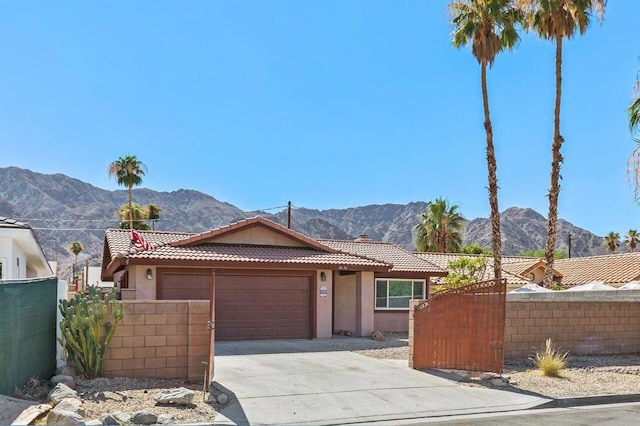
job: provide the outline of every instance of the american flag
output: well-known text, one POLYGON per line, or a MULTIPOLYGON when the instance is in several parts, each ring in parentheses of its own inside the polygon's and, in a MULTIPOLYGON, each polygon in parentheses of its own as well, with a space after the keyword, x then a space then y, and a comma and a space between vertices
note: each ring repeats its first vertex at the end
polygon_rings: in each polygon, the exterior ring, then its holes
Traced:
POLYGON ((133 229, 131 231, 131 246, 138 250, 151 250, 155 248, 155 246, 147 241, 137 230, 133 229))

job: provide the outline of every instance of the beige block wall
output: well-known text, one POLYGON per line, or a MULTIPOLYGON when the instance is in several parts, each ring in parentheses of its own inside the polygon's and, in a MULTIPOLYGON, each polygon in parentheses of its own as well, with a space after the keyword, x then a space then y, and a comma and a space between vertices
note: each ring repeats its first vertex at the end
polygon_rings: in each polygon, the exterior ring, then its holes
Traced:
POLYGON ((123 320, 118 325, 105 360, 104 375, 110 377, 140 377, 177 378, 195 382, 202 381, 205 367, 202 362, 208 360, 210 332, 205 329, 208 319, 209 301, 123 301, 125 313, 123 320))
POLYGON ((526 358, 532 356, 537 348, 543 348, 547 338, 551 338, 554 343, 573 355, 625 354, 640 352, 640 301, 508 301, 506 306, 505 335, 505 358, 526 358))

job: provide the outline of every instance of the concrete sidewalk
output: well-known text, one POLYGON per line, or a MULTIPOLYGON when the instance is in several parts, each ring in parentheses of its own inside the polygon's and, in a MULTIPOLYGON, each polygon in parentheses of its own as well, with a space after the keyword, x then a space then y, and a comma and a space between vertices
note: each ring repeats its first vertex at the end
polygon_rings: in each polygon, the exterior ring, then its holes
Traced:
MULTIPOLYGON (((229 394, 231 402, 221 410, 213 424, 220 425, 266 425, 271 424, 322 425, 417 419, 441 416, 494 412, 528 409, 549 401, 543 398, 504 391, 468 387, 430 374, 409 369, 404 362, 380 360, 345 351, 327 352, 267 353, 248 355, 231 355, 215 356, 215 386, 229 394)), ((242 343, 220 343, 215 353, 232 353, 229 345, 242 345, 242 343)))

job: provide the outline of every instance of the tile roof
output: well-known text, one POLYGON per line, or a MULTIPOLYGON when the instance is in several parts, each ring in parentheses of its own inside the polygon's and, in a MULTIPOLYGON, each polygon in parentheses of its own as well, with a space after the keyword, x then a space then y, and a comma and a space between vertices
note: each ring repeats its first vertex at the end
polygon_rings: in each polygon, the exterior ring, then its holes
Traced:
POLYGON ((563 274, 561 283, 564 285, 574 285, 586 283, 596 280, 605 282, 609 284, 625 284, 640 277, 640 253, 624 253, 620 254, 580 257, 554 260, 554 268, 563 274))
MULTIPOLYGON (((487 259, 487 266, 482 280, 489 280, 494 277, 493 270, 493 259, 490 255, 471 254, 449 253, 417 252, 415 255, 434 264, 446 270, 450 262, 456 260, 461 257, 481 257, 487 259)), ((522 265, 526 264, 530 265, 538 262, 541 259, 535 258, 529 258, 517 256, 504 256, 502 259, 503 263, 502 268, 503 273, 501 278, 507 278, 507 285, 522 285, 530 283, 526 279, 511 271, 510 265, 522 265)))
POLYGON ((21 228, 30 229, 31 227, 29 224, 17 221, 18 220, 8 218, 6 217, 0 217, 0 228, 21 228))
POLYGON ((161 261, 194 262, 236 262, 262 264, 278 264, 311 265, 332 267, 361 268, 368 270, 388 270, 390 265, 386 263, 365 257, 338 252, 327 247, 324 252, 310 247, 293 247, 235 244, 204 243, 196 245, 184 246, 173 244, 189 239, 198 234, 139 231, 145 239, 157 247, 152 250, 129 250, 129 230, 108 230, 105 235, 106 241, 112 262, 124 259, 128 255, 130 262, 142 263, 146 260, 161 261))
POLYGON ((376 259, 393 265, 391 272, 416 272, 435 273, 442 274, 446 273, 446 269, 439 266, 431 262, 427 259, 422 259, 396 245, 391 243, 366 240, 353 241, 349 240, 339 240, 319 239, 318 241, 323 244, 343 252, 376 259))

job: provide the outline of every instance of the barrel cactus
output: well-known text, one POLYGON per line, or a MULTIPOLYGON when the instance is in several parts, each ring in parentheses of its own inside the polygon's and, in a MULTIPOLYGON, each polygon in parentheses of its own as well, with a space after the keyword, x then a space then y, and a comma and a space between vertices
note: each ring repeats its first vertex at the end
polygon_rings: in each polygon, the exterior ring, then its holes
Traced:
POLYGON ((67 355, 67 362, 74 367, 78 373, 85 377, 90 378, 101 376, 105 357, 117 325, 123 319, 124 311, 122 303, 116 300, 115 289, 105 294, 103 300, 100 288, 89 286, 86 293, 77 293, 72 300, 60 300, 59 309, 62 315, 60 326, 63 338, 58 340, 65 350, 67 355), (106 319, 109 313, 113 319, 113 324, 106 319))

